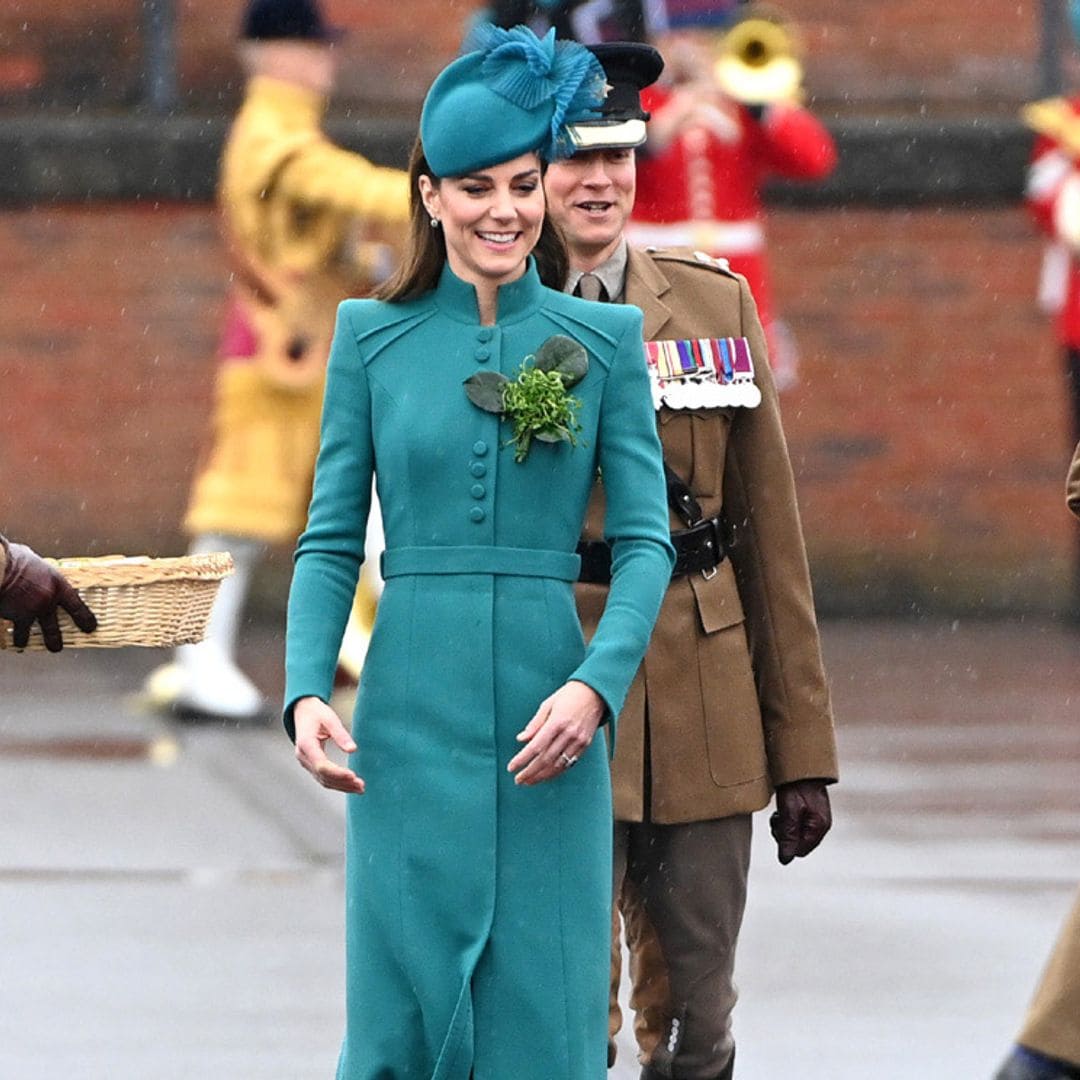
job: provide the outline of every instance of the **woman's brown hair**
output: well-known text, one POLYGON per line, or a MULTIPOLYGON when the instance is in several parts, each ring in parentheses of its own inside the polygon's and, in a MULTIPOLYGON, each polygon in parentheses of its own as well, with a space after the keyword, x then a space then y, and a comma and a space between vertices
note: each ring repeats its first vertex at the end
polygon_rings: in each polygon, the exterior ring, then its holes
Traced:
MULTIPOLYGON (((440 182, 427 163, 421 142, 418 137, 409 156, 408 175, 410 190, 410 214, 408 243, 404 259, 393 275, 374 292, 375 299, 391 302, 401 302, 413 299, 435 288, 446 261, 446 248, 442 228, 432 228, 419 191, 419 177, 426 174, 436 185, 440 182)), ((546 212, 540 234, 532 254, 536 260, 539 277, 544 285, 557 290, 562 290, 569 272, 569 257, 561 233, 546 212)), ((542 172, 547 164, 541 163, 542 172)))

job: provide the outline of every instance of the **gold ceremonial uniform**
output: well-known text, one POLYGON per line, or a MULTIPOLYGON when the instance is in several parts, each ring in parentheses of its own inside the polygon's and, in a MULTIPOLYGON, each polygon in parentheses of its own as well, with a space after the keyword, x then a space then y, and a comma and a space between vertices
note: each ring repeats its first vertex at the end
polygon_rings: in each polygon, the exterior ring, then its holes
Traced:
POLYGON ((257 76, 251 80, 224 149, 219 198, 233 272, 217 382, 212 444, 195 480, 185 526, 192 534, 223 533, 268 542, 293 541, 304 526, 318 441, 324 368, 338 303, 371 287, 404 227, 409 212, 406 173, 377 166, 329 141, 319 128, 326 104, 324 96, 288 82, 257 76))
MULTIPOLYGON (((739 336, 748 338, 762 399, 757 408, 660 409, 657 419, 666 462, 689 486, 707 518, 722 513, 735 542, 711 579, 699 573, 672 580, 644 661, 619 718, 613 768, 615 819, 670 824, 710 820, 754 811, 766 806, 775 785, 806 778, 837 779, 837 763, 830 702, 823 668, 794 483, 761 326, 746 281, 716 264, 676 250, 651 252, 630 250, 624 300, 643 309, 646 340, 739 336)), ((605 599, 606 585, 578 585, 579 606, 588 635, 595 627, 605 599)), ((598 489, 585 526, 588 539, 602 538, 603 502, 598 489)), ((670 523, 673 532, 684 527, 673 512, 670 523)))

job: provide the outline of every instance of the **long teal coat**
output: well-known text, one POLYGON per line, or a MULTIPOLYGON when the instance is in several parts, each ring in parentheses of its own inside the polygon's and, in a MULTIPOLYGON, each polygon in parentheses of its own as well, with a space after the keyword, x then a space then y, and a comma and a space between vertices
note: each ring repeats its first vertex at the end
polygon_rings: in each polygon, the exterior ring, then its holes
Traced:
POLYGON ((543 699, 569 679, 582 680, 602 695, 609 719, 617 715, 643 653, 669 578, 671 559, 661 458, 648 389, 638 309, 593 304, 544 288, 531 261, 525 276, 499 289, 497 325, 480 326, 475 291, 446 268, 435 291, 405 304, 350 300, 341 305, 329 363, 321 445, 307 530, 299 542, 289 603, 286 714, 302 695, 329 698, 338 650, 362 559, 372 473, 376 476, 386 535, 385 585, 359 690, 353 729, 358 748, 350 764, 366 779, 366 794, 347 798, 347 1025, 338 1080, 599 1080, 605 1078, 610 918, 610 785, 604 738, 596 739, 576 767, 536 787, 516 787, 505 766, 521 745, 515 739, 543 699), (515 376, 522 361, 554 333, 572 336, 589 352, 589 372, 572 392, 582 400, 580 445, 534 443, 524 463, 515 463, 508 424, 468 402, 462 383, 480 368, 515 376), (607 534, 615 546, 615 574, 605 617, 586 649, 571 592, 579 564, 574 551, 598 466, 607 490, 607 534))

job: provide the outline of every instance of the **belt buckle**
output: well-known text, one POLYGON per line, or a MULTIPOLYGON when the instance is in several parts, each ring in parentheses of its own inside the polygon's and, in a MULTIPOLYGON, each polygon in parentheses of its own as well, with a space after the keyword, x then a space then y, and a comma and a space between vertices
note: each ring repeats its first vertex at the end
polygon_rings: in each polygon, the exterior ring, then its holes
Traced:
POLYGON ((721 559, 719 555, 722 550, 722 542, 717 528, 714 521, 710 519, 707 523, 711 526, 710 530, 711 538, 706 540, 706 546, 712 553, 716 561, 712 567, 701 571, 703 580, 708 581, 712 580, 717 574, 721 559))

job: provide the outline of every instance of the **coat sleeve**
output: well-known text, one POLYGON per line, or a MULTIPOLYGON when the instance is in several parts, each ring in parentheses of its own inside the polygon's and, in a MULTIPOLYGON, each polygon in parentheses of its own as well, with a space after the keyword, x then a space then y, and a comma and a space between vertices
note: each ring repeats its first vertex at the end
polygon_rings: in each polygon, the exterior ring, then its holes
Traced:
POLYGON ((749 340, 762 401, 756 409, 737 409, 725 463, 724 513, 736 536, 730 554, 736 574, 758 692, 770 777, 774 786, 802 779, 836 780, 838 775, 831 707, 821 654, 804 540, 796 501, 794 479, 780 417, 778 398, 766 360, 767 349, 755 305, 745 281, 739 281, 742 332, 749 340))
POLYGON ((599 460, 606 501, 604 534, 612 549, 612 581, 604 612, 579 668, 569 677, 588 684, 602 697, 607 707, 605 722, 617 718, 631 683, 643 657, 670 578, 675 555, 669 539, 666 489, 642 340, 642 314, 635 308, 625 308, 628 326, 621 337, 606 379, 600 410, 598 439, 599 460))
POLYGON ((800 180, 821 180, 833 172, 838 160, 835 143, 827 128, 808 110, 793 104, 778 104, 768 108, 760 125, 760 133, 768 168, 782 177, 800 180))
POLYGON ((1024 198, 1028 210, 1039 229, 1050 237, 1055 237, 1054 210, 1058 194, 1071 169, 1070 162, 1057 144, 1041 134, 1036 139, 1026 176, 1024 198))
POLYGON ((313 139, 289 157, 282 167, 276 183, 276 191, 295 205, 327 208, 357 215, 372 221, 390 224, 405 224, 409 213, 409 191, 407 174, 400 170, 374 165, 362 156, 339 147, 321 136, 313 139))
POLYGON ((284 723, 290 738, 294 738, 293 707, 299 698, 312 695, 329 702, 341 641, 350 611, 363 558, 374 462, 369 385, 349 316, 348 301, 340 305, 330 353, 322 417, 321 436, 307 527, 298 542, 288 604, 286 642, 286 683, 284 723))

